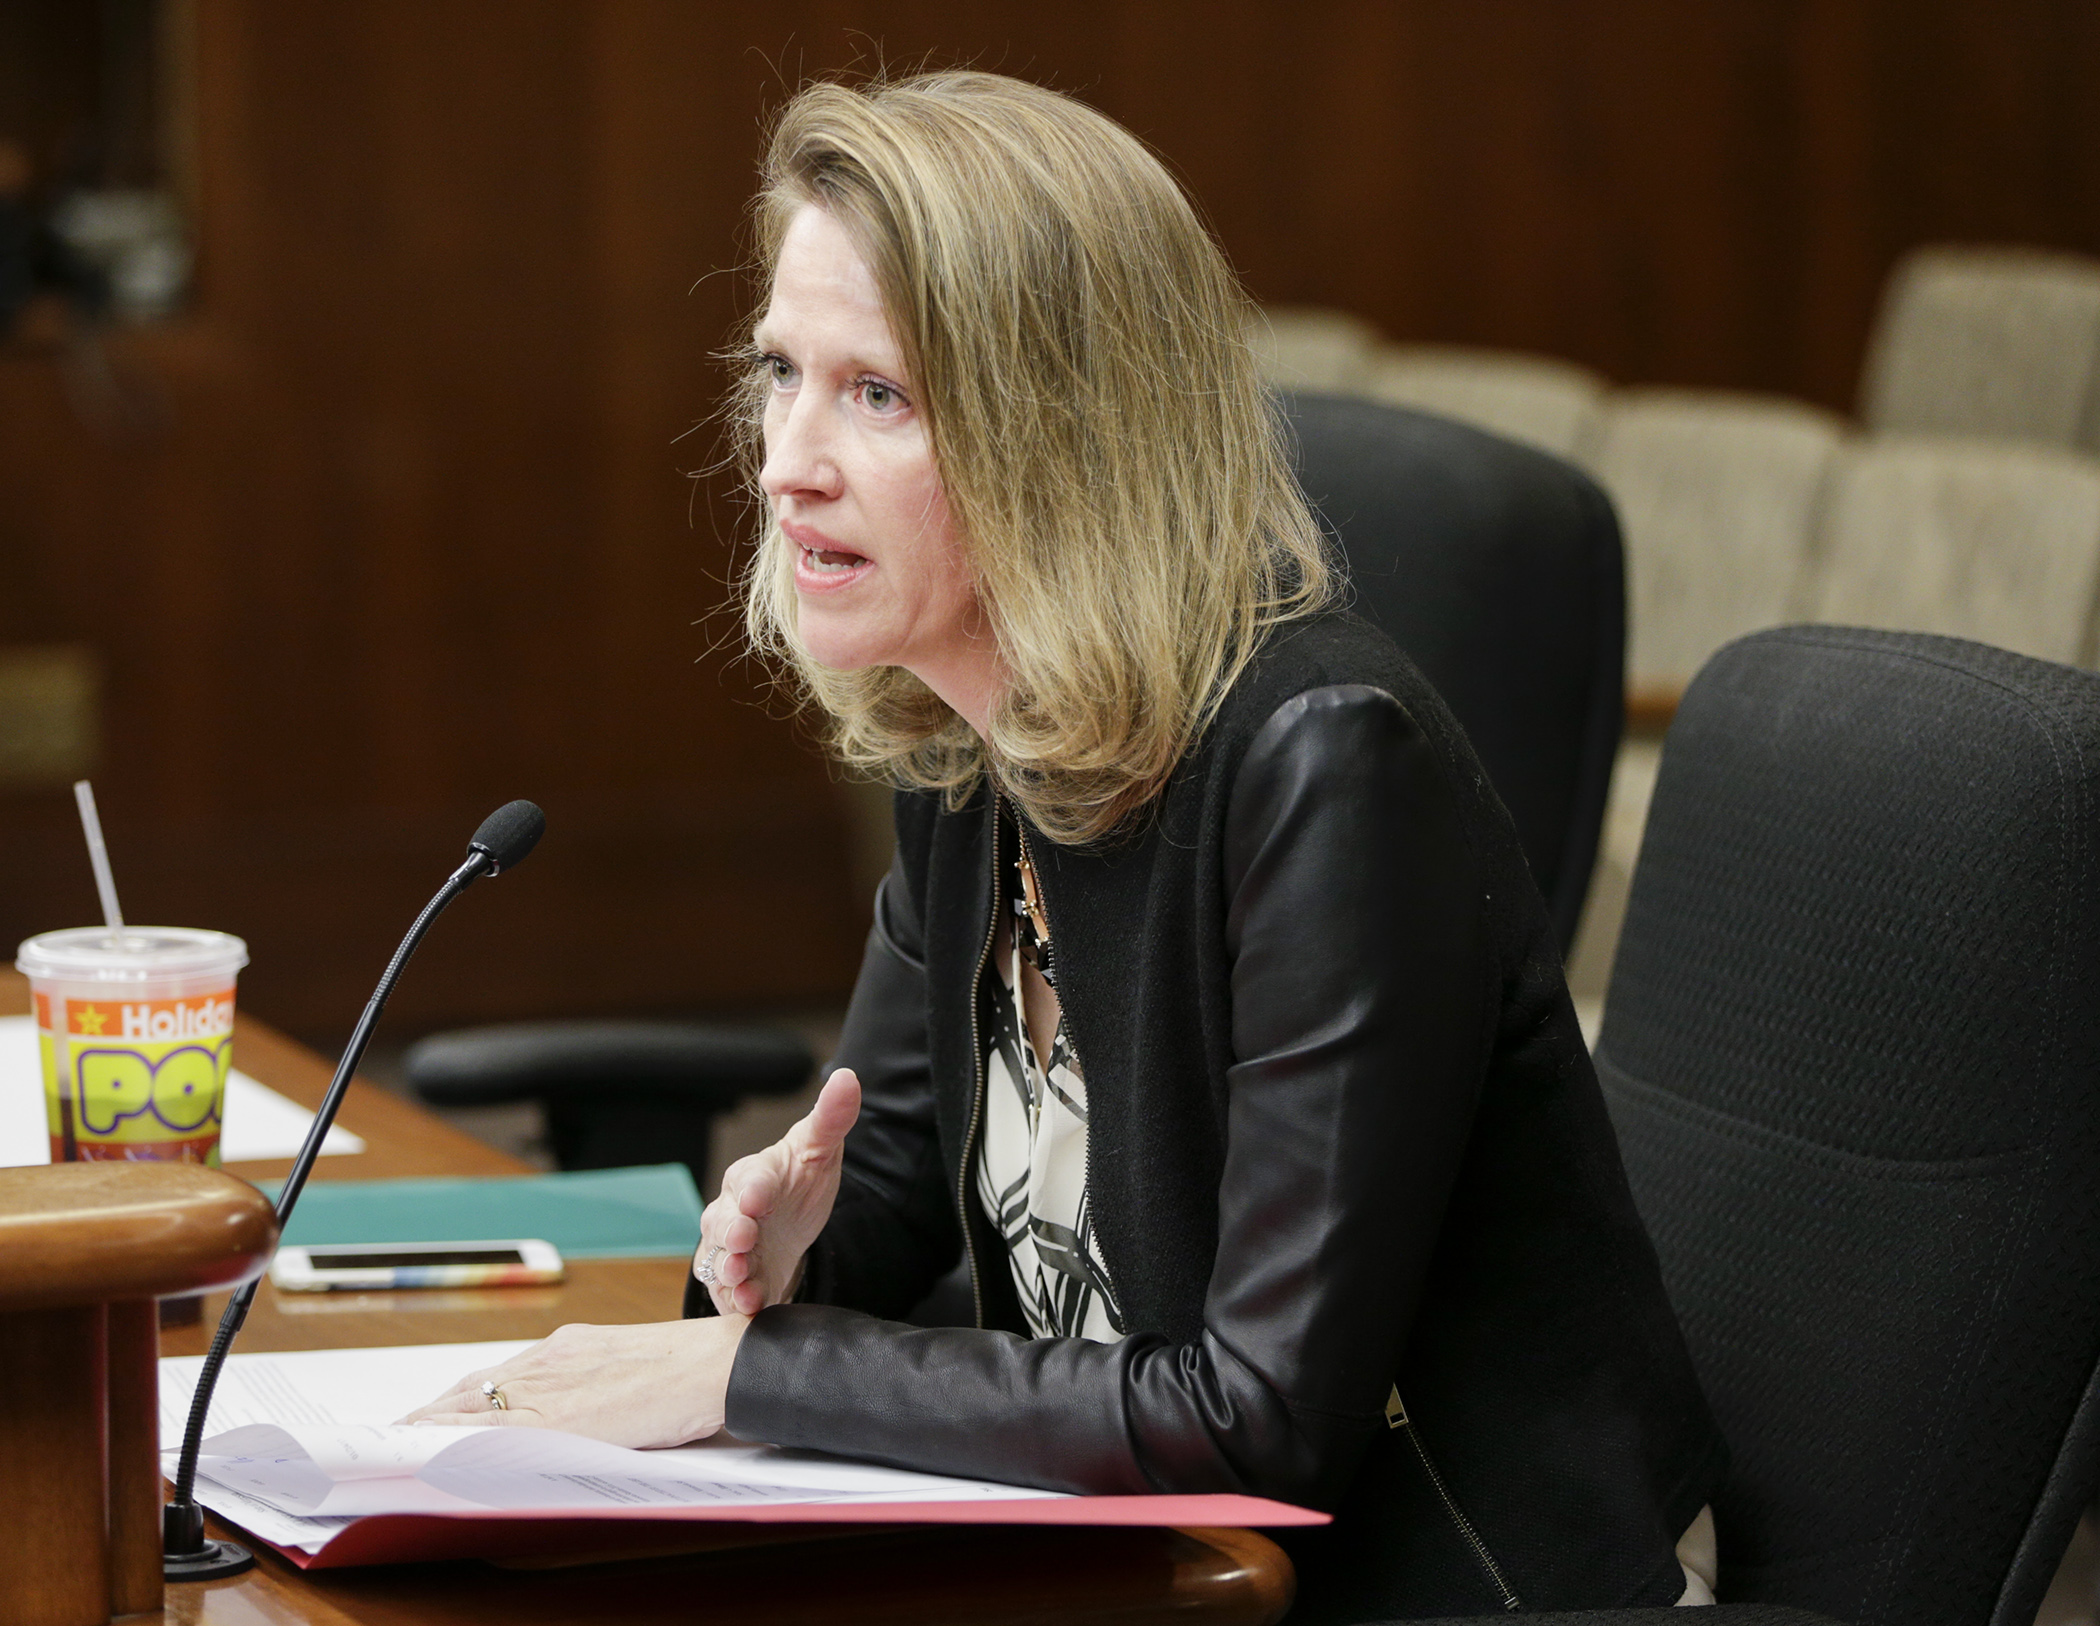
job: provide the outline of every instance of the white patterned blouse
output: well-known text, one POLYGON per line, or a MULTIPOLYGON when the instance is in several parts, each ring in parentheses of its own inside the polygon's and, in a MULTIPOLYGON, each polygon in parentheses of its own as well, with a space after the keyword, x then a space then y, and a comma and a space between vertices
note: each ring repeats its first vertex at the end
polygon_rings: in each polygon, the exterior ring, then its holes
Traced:
POLYGON ((1101 1342, 1118 1342, 1126 1332, 1109 1274, 1099 1252, 1087 1190, 1087 1111, 1084 1079, 1059 1013, 1046 1067, 1029 1041, 1023 995, 1022 933, 1010 918, 1002 925, 992 961, 999 982, 986 1038, 985 1105, 977 1173, 978 1198, 1004 1241, 1025 1318, 1034 1337, 1075 1336, 1101 1342))

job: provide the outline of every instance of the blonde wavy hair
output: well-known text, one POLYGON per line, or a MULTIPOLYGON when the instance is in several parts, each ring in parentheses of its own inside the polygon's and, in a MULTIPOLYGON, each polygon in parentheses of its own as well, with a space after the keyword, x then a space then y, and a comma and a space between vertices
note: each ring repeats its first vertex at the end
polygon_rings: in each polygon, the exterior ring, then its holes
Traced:
MULTIPOLYGON (((792 551, 769 514, 743 585, 747 635, 829 719, 829 743, 849 765, 899 784, 942 791, 953 808, 988 774, 1048 837, 1068 844, 1102 839, 1130 823, 1161 790, 1272 627, 1333 601, 1336 573, 1290 470, 1280 425, 1243 336, 1249 306, 1222 254, 1163 165, 1132 133, 1074 99, 986 72, 946 72, 863 86, 819 82, 794 96, 774 124, 755 210, 762 298, 789 223, 804 205, 823 207, 849 234, 874 278, 929 428, 935 463, 1009 678, 984 739, 912 674, 894 666, 842 672, 817 665, 798 640, 792 551)), ((730 413, 741 464, 756 490, 767 374, 754 368, 730 413)))

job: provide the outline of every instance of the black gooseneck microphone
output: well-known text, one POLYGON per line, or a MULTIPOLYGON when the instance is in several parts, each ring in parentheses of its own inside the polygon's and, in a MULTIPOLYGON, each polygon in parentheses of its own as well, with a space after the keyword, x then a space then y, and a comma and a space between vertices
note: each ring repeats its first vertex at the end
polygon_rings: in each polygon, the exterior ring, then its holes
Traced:
MULTIPOLYGON (((351 1036, 311 1128, 275 1203, 280 1230, 287 1223, 386 1001, 405 966, 436 917, 475 880, 513 868, 531 852, 544 831, 545 817, 533 802, 521 800, 508 803, 485 819, 470 842, 468 856, 416 919, 386 967, 351 1036)), ((164 1576, 168 1580, 198 1580, 239 1573, 255 1563, 253 1553, 238 1543, 206 1539, 202 1509, 194 1500, 194 1484, 202 1436, 216 1380, 259 1286, 259 1277, 237 1289, 226 1308, 199 1375, 179 1457, 173 1498, 163 1509, 164 1576)))

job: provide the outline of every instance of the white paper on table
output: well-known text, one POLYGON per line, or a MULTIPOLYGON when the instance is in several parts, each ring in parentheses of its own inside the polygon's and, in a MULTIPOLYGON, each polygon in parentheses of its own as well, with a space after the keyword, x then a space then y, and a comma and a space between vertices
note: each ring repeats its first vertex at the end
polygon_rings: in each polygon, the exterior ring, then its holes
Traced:
MULTIPOLYGON (((256 1423, 293 1427, 357 1424, 386 1425, 443 1394, 466 1373, 499 1364, 530 1346, 529 1340, 232 1355, 222 1370, 206 1421, 207 1436, 256 1423)), ((179 1447, 203 1357, 167 1357, 160 1361, 161 1445, 165 1451, 179 1447)))
MULTIPOLYGON (((325 1425, 351 1423, 385 1424, 436 1397, 466 1372, 497 1364, 529 1346, 525 1341, 420 1346, 406 1349, 359 1349, 231 1356, 222 1370, 207 1418, 206 1436, 252 1424, 325 1425)), ((266 1541, 315 1553, 352 1520, 351 1516, 301 1517, 232 1487, 200 1479, 197 1498, 212 1510, 266 1541)), ((203 1357, 168 1357, 160 1362, 161 1443, 164 1469, 172 1476, 203 1357)))
MULTIPOLYGON (((29 1016, 0 1016, 0 1167, 49 1163, 49 1139, 34 1018, 29 1016)), ((223 1162, 295 1157, 313 1123, 313 1114, 235 1068, 228 1075, 220 1151, 223 1162)), ((364 1140, 339 1126, 331 1126, 320 1155, 348 1155, 365 1151, 364 1140)))
MULTIPOLYGON (((441 1394, 466 1373, 499 1364, 527 1345, 503 1342, 235 1356, 227 1362, 215 1392, 199 1467, 199 1500, 267 1539, 316 1551, 351 1516, 493 1508, 578 1512, 616 1508, 796 1503, 954 1501, 1042 1498, 1053 1492, 917 1473, 722 1438, 667 1450, 635 1451, 548 1429, 394 1426, 390 1420, 441 1394)), ((202 1360, 189 1356, 161 1362, 162 1441, 170 1469, 202 1360)))

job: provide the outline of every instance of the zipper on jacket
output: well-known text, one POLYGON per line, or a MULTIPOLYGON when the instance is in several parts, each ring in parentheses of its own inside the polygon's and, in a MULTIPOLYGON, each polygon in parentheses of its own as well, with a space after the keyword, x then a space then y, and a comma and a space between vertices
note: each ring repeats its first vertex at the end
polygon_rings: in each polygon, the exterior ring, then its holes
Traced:
POLYGON ((1384 1410, 1389 1429, 1404 1431, 1413 1445, 1428 1479, 1442 1501, 1458 1533, 1471 1548, 1480 1566, 1500 1598, 1505 1611, 1518 1611, 1523 1607, 1474 1526, 1457 1503, 1436 1466, 1419 1431, 1408 1416, 1396 1385, 1394 1385, 1384 1410))
MULTIPOLYGON (((1029 852, 1025 828, 1017 809, 1015 819, 1019 855, 1027 860, 1029 871, 1034 877, 1039 905, 1047 923, 1051 914, 1047 883, 1041 870, 1036 867, 1029 852)), ((1076 1071, 1084 1079, 1085 1067, 1069 1012, 1064 1009, 1062 996, 1058 996, 1059 1022, 1076 1071)), ((1026 1037, 1025 1019, 1022 1026, 1026 1037)), ((1085 1168, 1083 1163, 1083 1190, 1085 1168)), ((1091 1139, 1087 1146, 1090 1154, 1091 1139)), ((1055 941, 1053 932, 1050 941, 1055 941)))
POLYGON ((970 988, 970 1023, 974 1086, 957 1182, 957 1203, 973 1297, 974 1325, 984 1327, 983 1293, 968 1210, 968 1186, 985 1094, 985 1075, 980 1026, 980 1012, 983 979, 996 938, 1002 895, 999 871, 999 831, 1002 800, 996 788, 991 792, 992 810, 989 871, 991 906, 985 935, 970 988))

